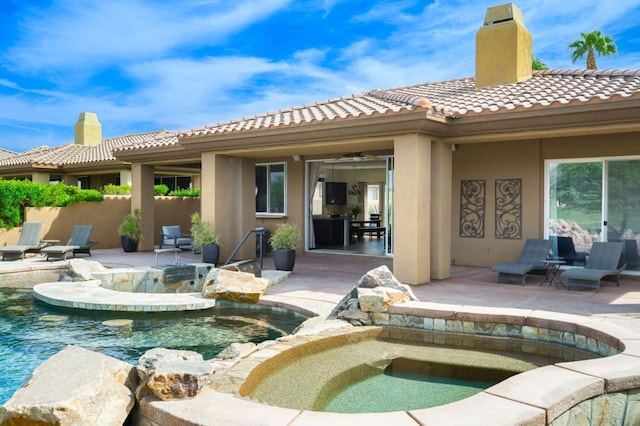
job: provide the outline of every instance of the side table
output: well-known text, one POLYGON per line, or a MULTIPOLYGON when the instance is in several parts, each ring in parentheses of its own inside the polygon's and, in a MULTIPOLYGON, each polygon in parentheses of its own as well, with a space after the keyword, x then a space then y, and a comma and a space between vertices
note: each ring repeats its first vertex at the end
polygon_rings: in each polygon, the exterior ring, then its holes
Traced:
POLYGON ((547 282, 550 286, 555 283, 556 288, 565 287, 559 275, 560 271, 560 266, 566 263, 566 261, 557 259, 549 259, 544 261, 544 263, 548 268, 547 275, 545 279, 541 282, 540 286, 547 282))

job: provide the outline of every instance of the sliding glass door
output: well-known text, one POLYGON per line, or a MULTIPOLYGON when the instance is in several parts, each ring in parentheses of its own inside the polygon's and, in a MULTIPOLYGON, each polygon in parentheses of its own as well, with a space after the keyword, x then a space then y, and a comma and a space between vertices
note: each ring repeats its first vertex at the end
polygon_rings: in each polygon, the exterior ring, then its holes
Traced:
POLYGON ((640 160, 622 160, 618 161, 609 161, 605 162, 607 189, 607 202, 606 206, 607 216, 606 237, 608 241, 620 241, 624 242, 623 251, 627 269, 636 270, 640 269, 640 258, 638 254, 638 242, 640 238, 640 160))
POLYGON ((628 269, 640 269, 640 257, 638 253, 638 242, 640 238, 640 159, 592 159, 588 160, 547 160, 546 165, 546 186, 545 209, 548 227, 545 232, 546 236, 570 236, 577 252, 589 252, 592 244, 597 241, 624 241, 624 256, 628 269))

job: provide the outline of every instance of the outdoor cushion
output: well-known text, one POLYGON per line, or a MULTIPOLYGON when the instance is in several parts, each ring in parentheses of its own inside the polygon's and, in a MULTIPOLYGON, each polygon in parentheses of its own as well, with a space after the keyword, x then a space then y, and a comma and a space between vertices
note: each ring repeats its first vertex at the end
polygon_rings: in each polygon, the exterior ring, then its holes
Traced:
POLYGON ((159 247, 162 249, 164 245, 177 248, 187 245, 192 245, 192 238, 187 234, 183 234, 179 225, 173 225, 169 226, 162 226, 162 231, 161 231, 159 247))
POLYGON ((42 223, 38 222, 24 222, 21 232, 19 240, 17 245, 12 245, 1 247, 0 252, 3 260, 12 260, 23 259, 26 252, 39 251, 41 244, 42 223))
POLYGON ((602 280, 615 282, 619 286, 618 276, 626 265, 619 266, 619 261, 621 257, 623 246, 623 242, 594 242, 584 268, 574 268, 566 270, 562 273, 562 277, 567 279, 567 289, 574 287, 578 287, 595 288, 599 293, 600 284, 602 280))
POLYGON ((98 243, 88 242, 94 225, 75 225, 72 231, 72 233, 66 245, 57 245, 46 247, 41 250, 41 253, 46 256, 46 260, 65 259, 69 253, 73 252, 75 257, 76 251, 88 246, 89 247, 98 243))
POLYGON ((546 274, 548 267, 543 261, 548 258, 550 252, 552 243, 550 240, 538 239, 527 239, 518 260, 514 263, 505 262, 493 266, 491 271, 498 272, 498 282, 507 281, 521 281, 522 285, 525 285, 527 274, 532 273, 546 274))

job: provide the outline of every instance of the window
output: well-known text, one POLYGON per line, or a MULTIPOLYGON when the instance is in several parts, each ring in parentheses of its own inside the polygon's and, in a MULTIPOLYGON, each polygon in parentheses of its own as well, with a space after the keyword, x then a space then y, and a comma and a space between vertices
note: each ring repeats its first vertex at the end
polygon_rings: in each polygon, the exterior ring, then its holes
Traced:
POLYGON ((286 163, 271 163, 269 164, 256 164, 256 212, 263 214, 285 214, 286 184, 286 163))

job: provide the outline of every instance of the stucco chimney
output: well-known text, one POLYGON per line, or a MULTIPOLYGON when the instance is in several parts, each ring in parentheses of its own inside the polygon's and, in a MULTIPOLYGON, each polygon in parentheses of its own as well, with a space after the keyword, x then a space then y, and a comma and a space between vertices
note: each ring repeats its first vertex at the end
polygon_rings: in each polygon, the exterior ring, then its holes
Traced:
POLYGON ((81 145, 99 145, 102 141, 102 129, 101 124, 98 120, 96 113, 84 112, 79 115, 78 120, 75 125, 75 143, 81 145))
POLYGON ((532 36, 525 27, 523 18, 520 9, 512 3, 509 3, 488 8, 483 25, 476 33, 476 88, 502 84, 510 84, 526 80, 532 76, 532 36))

